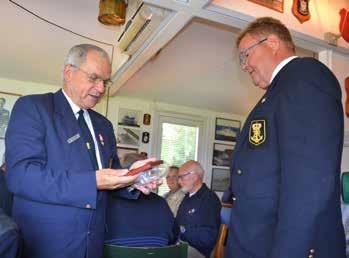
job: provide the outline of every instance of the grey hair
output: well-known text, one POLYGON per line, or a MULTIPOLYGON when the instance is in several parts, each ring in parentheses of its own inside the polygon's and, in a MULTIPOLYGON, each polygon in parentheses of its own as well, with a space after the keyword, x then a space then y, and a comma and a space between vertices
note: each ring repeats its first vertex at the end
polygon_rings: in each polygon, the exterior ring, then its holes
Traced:
MULTIPOLYGON (((72 47, 69 51, 64 61, 64 67, 67 65, 71 65, 76 67, 79 68, 86 60, 87 55, 90 51, 94 51, 98 53, 101 57, 105 59, 110 63, 110 59, 108 53, 103 49, 97 46, 89 44, 80 44, 72 47)), ((64 80, 64 74, 63 76, 63 82, 64 80)))

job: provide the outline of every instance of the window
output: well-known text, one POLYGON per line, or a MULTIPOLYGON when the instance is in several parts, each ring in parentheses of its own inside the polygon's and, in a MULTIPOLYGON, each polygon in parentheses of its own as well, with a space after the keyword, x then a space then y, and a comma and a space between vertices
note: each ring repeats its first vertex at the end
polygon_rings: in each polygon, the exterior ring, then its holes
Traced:
MULTIPOLYGON (((176 166, 180 166, 188 160, 200 160, 202 155, 199 149, 200 140, 202 139, 203 121, 195 117, 192 117, 180 115, 160 113, 159 117, 158 128, 157 139, 155 148, 156 150, 156 156, 165 161, 170 166, 174 165, 176 166)), ((169 189, 164 179, 164 183, 159 187, 158 194, 162 195, 170 190, 169 189)))
POLYGON ((199 131, 198 127, 182 125, 175 124, 169 123, 162 123, 161 153, 160 158, 165 161, 168 165, 172 165, 179 166, 188 160, 197 160, 197 150, 199 131))

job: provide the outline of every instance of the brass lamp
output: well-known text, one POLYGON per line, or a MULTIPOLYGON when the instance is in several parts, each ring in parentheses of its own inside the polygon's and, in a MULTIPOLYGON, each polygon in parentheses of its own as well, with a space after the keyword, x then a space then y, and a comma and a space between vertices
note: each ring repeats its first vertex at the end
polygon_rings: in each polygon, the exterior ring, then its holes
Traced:
POLYGON ((98 19, 102 24, 109 25, 121 25, 125 23, 126 9, 127 5, 126 0, 100 0, 99 9, 99 14, 98 19))

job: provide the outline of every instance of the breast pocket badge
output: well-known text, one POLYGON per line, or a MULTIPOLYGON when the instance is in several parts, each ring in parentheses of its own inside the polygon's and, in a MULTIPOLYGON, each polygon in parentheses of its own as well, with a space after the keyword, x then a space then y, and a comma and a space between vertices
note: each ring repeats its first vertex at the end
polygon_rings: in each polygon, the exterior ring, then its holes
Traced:
POLYGON ((266 138, 266 120, 261 120, 252 120, 250 125, 249 134, 249 141, 252 145, 257 146, 259 146, 265 142, 266 138))

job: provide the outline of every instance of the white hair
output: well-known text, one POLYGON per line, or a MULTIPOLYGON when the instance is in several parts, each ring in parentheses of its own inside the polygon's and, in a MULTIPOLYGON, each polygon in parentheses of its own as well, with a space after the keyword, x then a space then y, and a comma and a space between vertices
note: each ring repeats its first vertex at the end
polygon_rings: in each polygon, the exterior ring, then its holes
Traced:
MULTIPOLYGON (((110 64, 110 59, 108 53, 103 49, 97 46, 89 44, 82 44, 74 46, 73 46, 69 51, 64 61, 64 67, 67 65, 71 65, 78 68, 86 61, 86 59, 88 52, 93 51, 94 51, 100 55, 100 57, 105 58, 110 64)), ((64 81, 64 73, 63 75, 63 83, 64 81)))

